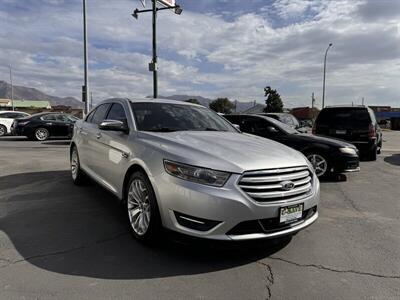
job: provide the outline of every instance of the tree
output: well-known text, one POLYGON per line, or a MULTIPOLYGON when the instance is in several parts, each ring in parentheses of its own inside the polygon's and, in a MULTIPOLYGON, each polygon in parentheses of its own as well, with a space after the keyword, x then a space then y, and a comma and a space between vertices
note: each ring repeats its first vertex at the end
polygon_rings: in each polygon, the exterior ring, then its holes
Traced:
POLYGON ((264 112, 283 112, 283 105, 280 94, 269 86, 268 86, 264 88, 265 96, 268 98, 265 100, 266 106, 264 109, 264 112))
POLYGON ((218 98, 210 103, 209 106, 211 109, 217 112, 227 114, 231 113, 232 109, 235 107, 233 103, 227 98, 218 98))
POLYGON ((194 103, 192 104, 197 104, 201 105, 201 103, 196 99, 192 98, 187 100, 184 102, 194 103))

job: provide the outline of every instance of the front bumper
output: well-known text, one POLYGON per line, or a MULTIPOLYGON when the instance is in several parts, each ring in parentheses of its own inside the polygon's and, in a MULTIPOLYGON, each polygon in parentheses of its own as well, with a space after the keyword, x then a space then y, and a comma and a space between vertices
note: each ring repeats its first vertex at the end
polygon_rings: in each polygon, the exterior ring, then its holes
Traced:
POLYGON ((247 240, 279 237, 297 232, 312 224, 318 217, 317 207, 319 199, 319 180, 313 175, 313 192, 302 199, 257 203, 238 187, 237 183, 240 178, 240 174, 232 174, 224 187, 213 187, 182 180, 163 172, 157 176, 151 178, 160 210, 163 226, 174 231, 196 237, 220 240, 247 240), (242 222, 263 222, 278 219, 280 208, 289 205, 302 204, 304 211, 315 210, 313 214, 286 226, 280 226, 271 230, 260 228, 244 232, 234 231, 242 222), (182 215, 184 221, 178 219, 182 215), (197 222, 198 226, 191 226, 197 222))
POLYGON ((341 153, 337 153, 339 154, 332 156, 333 162, 333 168, 334 172, 338 173, 347 172, 356 172, 360 171, 359 161, 359 157, 355 155, 348 155, 341 153))

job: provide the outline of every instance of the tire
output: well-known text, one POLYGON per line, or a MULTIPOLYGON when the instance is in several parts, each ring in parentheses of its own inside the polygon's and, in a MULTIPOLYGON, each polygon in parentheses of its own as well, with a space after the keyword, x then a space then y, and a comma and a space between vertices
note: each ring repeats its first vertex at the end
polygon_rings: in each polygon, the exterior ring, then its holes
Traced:
POLYGON ((316 151, 310 151, 305 154, 305 155, 309 161, 310 161, 314 168, 314 170, 318 178, 325 178, 331 175, 331 164, 330 160, 326 157, 326 155, 316 151))
POLYGON ((124 202, 128 217, 131 232, 136 239, 142 242, 154 242, 159 235, 161 227, 161 219, 154 191, 150 182, 146 174, 141 171, 135 171, 130 177, 125 193, 125 200, 124 202))
POLYGON ((83 185, 87 183, 87 179, 86 175, 82 170, 80 166, 80 163, 79 156, 77 148, 73 146, 70 157, 70 162, 71 176, 74 184, 80 186, 78 185, 83 185))
POLYGON ((7 133, 7 129, 4 125, 0 125, 0 137, 5 136, 7 133))
POLYGON ((49 131, 45 128, 37 128, 34 132, 34 136, 35 140, 40 141, 46 141, 49 137, 50 136, 49 131))
POLYGON ((377 155, 378 149, 377 151, 377 146, 376 146, 374 147, 373 147, 367 155, 368 160, 371 161, 376 161, 377 159, 377 155))

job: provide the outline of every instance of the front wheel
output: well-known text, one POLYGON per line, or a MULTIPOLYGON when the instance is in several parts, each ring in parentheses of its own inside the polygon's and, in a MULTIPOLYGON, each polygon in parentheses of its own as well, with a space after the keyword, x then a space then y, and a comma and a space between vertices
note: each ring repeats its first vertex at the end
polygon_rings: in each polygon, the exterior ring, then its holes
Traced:
POLYGON ((137 171, 131 175, 126 193, 126 206, 128 214, 131 231, 135 238, 141 241, 154 241, 160 230, 161 224, 159 211, 153 188, 146 174, 141 171, 137 171))
POLYGON ((316 175, 320 178, 327 176, 329 173, 329 168, 330 164, 328 160, 325 156, 325 155, 317 153, 310 153, 306 154, 306 156, 309 161, 310 161, 314 169, 316 175))

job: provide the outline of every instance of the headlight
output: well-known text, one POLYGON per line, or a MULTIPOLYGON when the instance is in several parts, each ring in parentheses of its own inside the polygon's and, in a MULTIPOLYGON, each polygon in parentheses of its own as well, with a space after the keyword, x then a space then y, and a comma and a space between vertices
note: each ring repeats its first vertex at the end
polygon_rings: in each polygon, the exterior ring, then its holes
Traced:
POLYGON ((214 186, 221 187, 225 184, 229 177, 230 173, 204 168, 183 164, 170 161, 164 159, 164 166, 167 173, 173 176, 186 180, 202 184, 214 186))
POLYGON ((355 149, 354 148, 346 147, 342 147, 344 148, 339 148, 339 150, 341 153, 353 155, 357 155, 357 153, 355 149))

